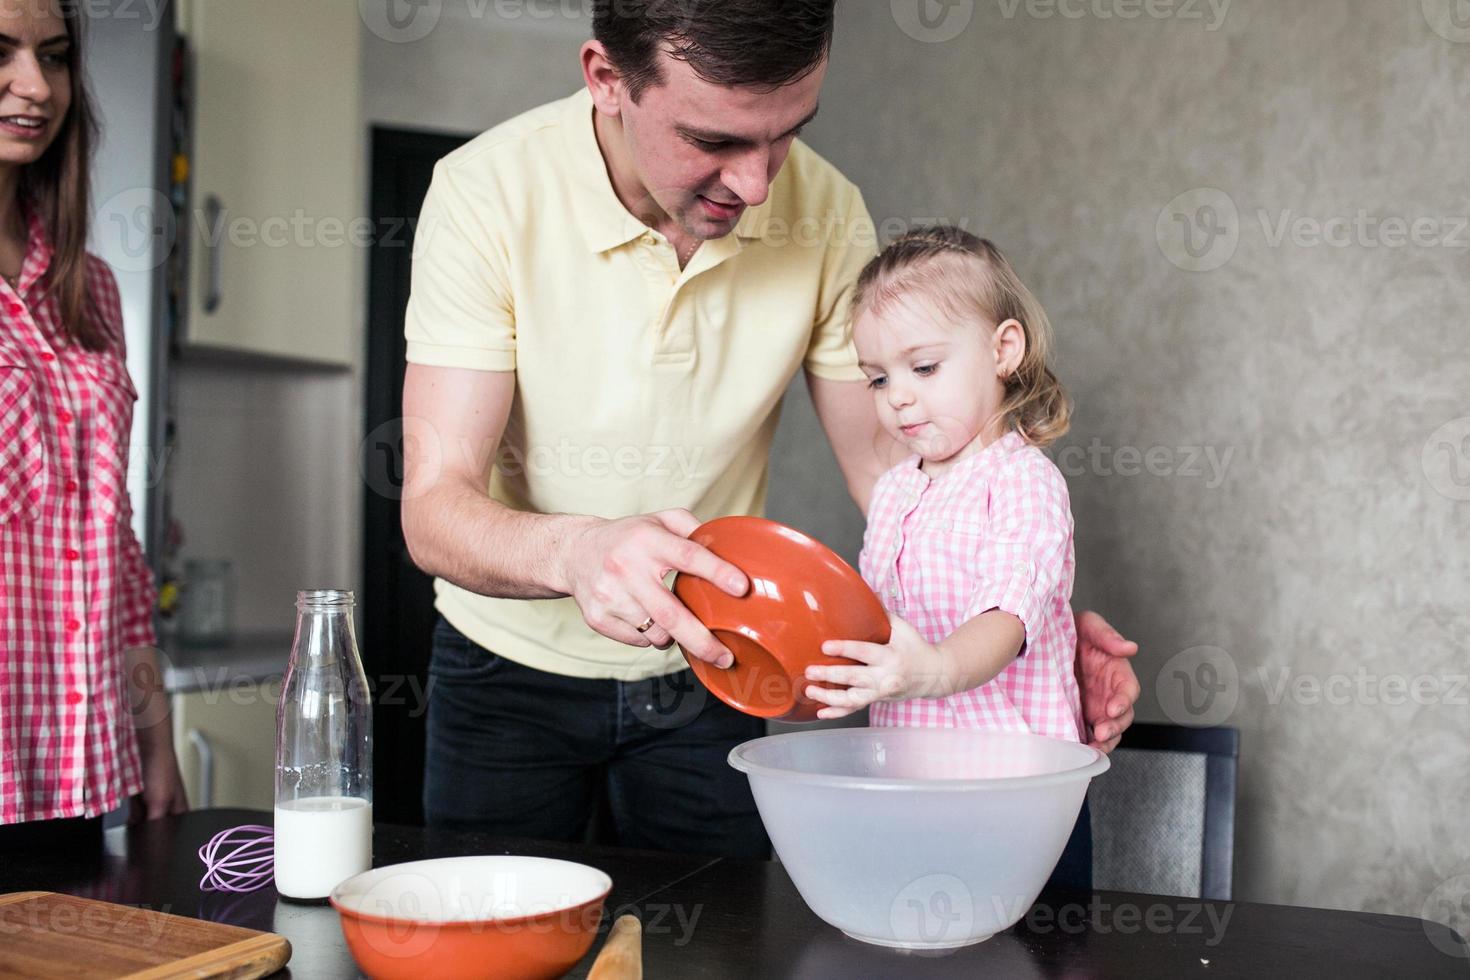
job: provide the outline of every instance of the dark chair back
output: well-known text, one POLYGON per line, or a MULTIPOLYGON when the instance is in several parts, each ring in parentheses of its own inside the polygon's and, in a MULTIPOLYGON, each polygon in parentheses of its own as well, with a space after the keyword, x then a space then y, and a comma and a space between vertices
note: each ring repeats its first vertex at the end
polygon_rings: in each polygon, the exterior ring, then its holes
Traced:
POLYGON ((1095 888, 1229 901, 1232 897, 1234 821, 1239 740, 1236 728, 1191 728, 1173 725, 1138 723, 1129 728, 1111 758, 1111 769, 1092 783, 1088 796, 1092 817, 1095 888))

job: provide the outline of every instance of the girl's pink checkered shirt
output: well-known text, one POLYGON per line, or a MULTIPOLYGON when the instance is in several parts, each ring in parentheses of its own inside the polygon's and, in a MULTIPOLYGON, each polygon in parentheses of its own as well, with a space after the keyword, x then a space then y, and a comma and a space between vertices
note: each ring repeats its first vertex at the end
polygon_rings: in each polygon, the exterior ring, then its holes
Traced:
POLYGON ((1070 600, 1074 577, 1073 526, 1064 476, 1043 453, 1012 431, 931 481, 914 456, 880 477, 870 505, 859 570, 887 608, 910 623, 929 642, 938 644, 971 618, 997 608, 1021 620, 1026 638, 1021 654, 995 678, 978 688, 945 698, 875 703, 870 710, 871 724, 1025 731, 1080 742, 1081 710, 1074 666, 1076 635, 1070 600))

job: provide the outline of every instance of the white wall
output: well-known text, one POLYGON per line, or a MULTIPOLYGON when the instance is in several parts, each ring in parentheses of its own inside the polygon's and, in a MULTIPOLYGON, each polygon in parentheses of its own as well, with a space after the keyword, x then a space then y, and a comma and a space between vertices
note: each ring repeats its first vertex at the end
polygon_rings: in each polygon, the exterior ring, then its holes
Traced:
POLYGON ((361 435, 361 371, 326 371, 186 359, 175 372, 178 425, 177 449, 171 460, 174 513, 183 530, 182 556, 231 559, 237 585, 237 624, 241 630, 291 630, 295 623, 295 592, 313 588, 359 588, 361 535, 360 518, 362 488, 355 462, 361 435))

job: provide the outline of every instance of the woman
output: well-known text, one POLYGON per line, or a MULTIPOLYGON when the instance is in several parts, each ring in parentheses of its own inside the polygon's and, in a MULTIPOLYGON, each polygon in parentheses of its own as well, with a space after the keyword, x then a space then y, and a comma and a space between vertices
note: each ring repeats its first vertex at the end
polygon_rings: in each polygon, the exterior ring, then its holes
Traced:
POLYGON ((125 365, 123 324, 115 281, 105 264, 85 251, 89 213, 88 172, 96 125, 82 73, 80 22, 74 6, 0 0, 0 850, 28 843, 100 842, 101 815, 131 800, 130 819, 155 818, 187 808, 152 646, 153 585, 134 533, 125 479, 134 390, 125 365))

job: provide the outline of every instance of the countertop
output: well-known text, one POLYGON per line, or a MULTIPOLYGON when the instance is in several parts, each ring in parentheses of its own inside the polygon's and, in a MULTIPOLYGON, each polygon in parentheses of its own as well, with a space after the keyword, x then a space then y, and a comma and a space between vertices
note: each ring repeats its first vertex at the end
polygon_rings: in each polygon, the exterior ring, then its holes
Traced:
POLYGON ((227 690, 232 684, 250 684, 276 680, 283 677, 295 635, 290 631, 244 631, 233 635, 227 640, 215 645, 194 645, 175 637, 162 637, 161 647, 163 655, 160 661, 165 689, 169 694, 227 690))
MULTIPOLYGON (((504 840, 478 835, 379 824, 374 837, 375 866, 449 855, 515 853, 574 860, 600 868, 614 879, 602 930, 621 914, 634 911, 643 920, 645 971, 648 978, 729 977, 783 978, 864 977, 1141 978, 1374 977, 1470 977, 1470 949, 1444 926, 1405 917, 1104 892, 1045 893, 1018 926, 985 942, 941 957, 905 955, 850 940, 809 912, 780 863, 734 861, 566 844, 504 840)), ((71 854, 0 855, 0 892, 49 889, 281 933, 294 945, 289 968, 277 976, 357 977, 333 909, 280 902, 271 886, 245 896, 200 892, 198 847, 220 828, 271 820, 258 810, 201 810, 135 827, 108 830, 105 855, 79 861, 71 854)), ((585 977, 600 941, 571 976, 585 977)))

